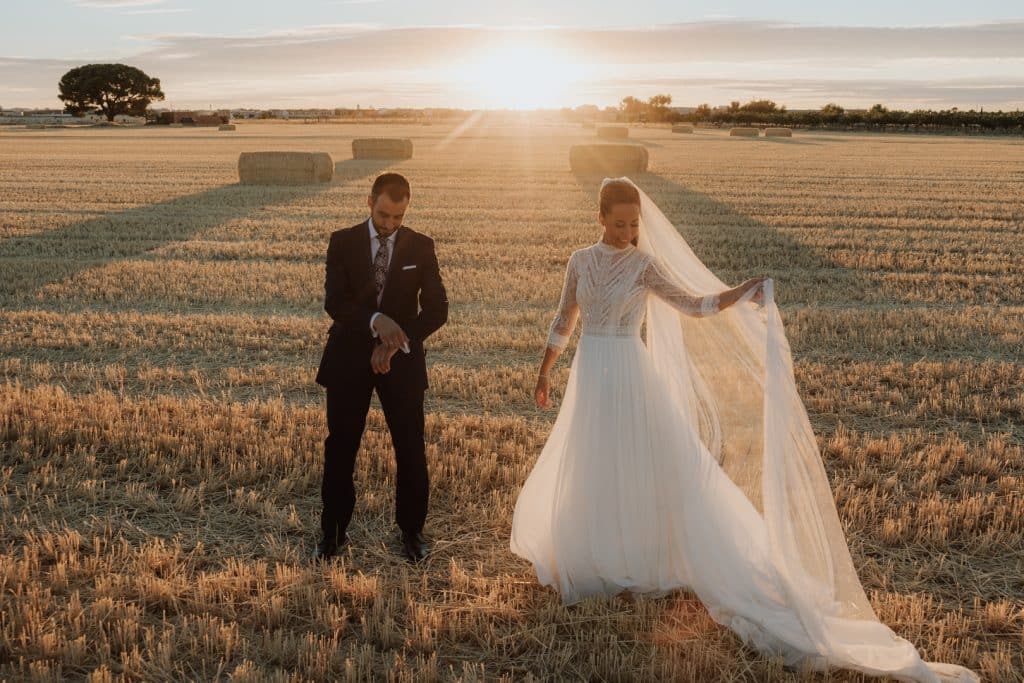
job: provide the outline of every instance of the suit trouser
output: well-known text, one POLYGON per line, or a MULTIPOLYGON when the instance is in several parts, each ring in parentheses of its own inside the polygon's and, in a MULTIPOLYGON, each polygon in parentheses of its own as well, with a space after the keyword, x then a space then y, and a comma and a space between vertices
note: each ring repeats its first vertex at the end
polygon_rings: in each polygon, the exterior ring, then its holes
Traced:
MULTIPOLYGON (((328 435, 324 443, 324 468, 321 493, 323 504, 321 527, 326 537, 345 532, 352 516, 356 497, 353 478, 356 458, 364 430, 374 385, 371 379, 364 383, 327 388, 326 403, 328 435)), ((422 530, 427 513, 429 484, 424 442, 424 425, 423 390, 397 391, 393 388, 377 385, 377 391, 391 436, 396 458, 396 480, 395 521, 404 533, 414 533, 422 530)))

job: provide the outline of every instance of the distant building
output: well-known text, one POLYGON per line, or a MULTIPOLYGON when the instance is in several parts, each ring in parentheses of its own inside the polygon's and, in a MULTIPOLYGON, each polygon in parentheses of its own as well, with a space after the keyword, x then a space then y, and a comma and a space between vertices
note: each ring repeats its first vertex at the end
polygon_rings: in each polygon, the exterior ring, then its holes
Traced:
POLYGON ((175 124, 202 126, 214 126, 229 122, 230 118, 230 114, 222 112, 173 111, 169 112, 164 111, 158 115, 157 123, 162 125, 175 124))
POLYGON ((0 112, 0 124, 74 124, 87 122, 61 110, 20 109, 6 109, 0 112))

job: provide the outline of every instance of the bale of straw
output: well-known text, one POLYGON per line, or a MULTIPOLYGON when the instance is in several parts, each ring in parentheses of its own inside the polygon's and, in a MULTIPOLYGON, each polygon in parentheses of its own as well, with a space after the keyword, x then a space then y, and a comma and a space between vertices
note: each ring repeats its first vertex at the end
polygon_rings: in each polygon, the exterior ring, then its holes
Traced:
POLYGON ((629 131, 628 127, 622 126, 600 126, 596 128, 597 137, 605 139, 618 139, 627 138, 629 135, 629 131))
POLYGON ((759 137, 759 129, 754 127, 734 127, 729 131, 730 136, 755 137, 759 137))
POLYGON ((792 137, 792 129, 788 128, 775 127, 765 128, 765 136, 782 137, 792 137))
POLYGON ((646 147, 636 144, 586 144, 571 146, 569 155, 570 167, 573 172, 580 173, 602 173, 612 175, 621 175, 627 173, 645 172, 648 166, 649 156, 646 147))
POLYGON ((357 138, 352 141, 352 153, 354 159, 410 159, 413 155, 413 143, 411 139, 403 138, 357 138))
POLYGON ((31 124, 26 124, 26 128, 32 130, 41 130, 47 128, 46 124, 38 123, 29 123, 31 124))
POLYGON ((334 164, 329 154, 325 152, 266 151, 268 152, 244 152, 240 154, 238 164, 240 184, 275 185, 296 185, 329 182, 333 176, 334 164))
POLYGON ((235 124, 221 124, 217 127, 219 131, 232 131, 236 130, 235 124))
POLYGON ((671 132, 673 133, 690 134, 694 133, 694 127, 691 125, 686 125, 678 124, 672 126, 671 132))

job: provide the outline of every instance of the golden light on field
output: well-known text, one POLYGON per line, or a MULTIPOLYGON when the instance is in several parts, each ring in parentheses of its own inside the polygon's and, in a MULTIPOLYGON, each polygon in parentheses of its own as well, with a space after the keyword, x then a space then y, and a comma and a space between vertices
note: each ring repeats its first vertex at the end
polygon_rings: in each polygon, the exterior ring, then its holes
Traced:
POLYGON ((455 84, 468 90, 471 98, 484 108, 516 109, 521 110, 560 107, 566 104, 566 91, 586 77, 586 67, 578 59, 538 40, 523 40, 497 45, 482 53, 469 55, 464 62, 452 70, 451 77, 455 84))
MULTIPOLYGON (((781 661, 753 655, 684 590, 657 600, 591 600, 567 609, 507 547, 513 505, 556 417, 533 406, 532 385, 571 251, 594 242, 597 179, 573 175, 567 164, 569 146, 594 140, 594 131, 575 124, 518 125, 531 114, 489 112, 464 120, 329 124, 240 122, 238 136, 201 129, 0 130, 0 608, 0 680, 154 679, 488 681, 548 680, 765 681, 825 680, 782 670, 781 661), (426 444, 432 484, 427 532, 436 545, 426 566, 412 569, 397 554, 393 522, 394 456, 382 411, 372 407, 356 469, 360 494, 345 557, 325 568, 307 562, 317 536, 325 420, 322 389, 313 382, 329 320, 323 310, 324 254, 331 231, 362 221, 369 183, 386 168, 404 173, 414 186, 408 225, 434 239, 452 305, 448 324, 429 339, 426 444), (336 164, 330 184, 289 187, 238 185, 238 157, 242 151, 298 149, 328 151, 336 164), (352 160, 355 137, 408 137, 415 143, 414 158, 397 162, 352 160)), ((1024 427, 1024 274, 1018 262, 1024 209, 1019 199, 1024 147, 1009 138, 799 132, 793 139, 740 139, 707 127, 685 136, 651 124, 630 130, 630 139, 648 146, 652 170, 637 180, 681 229, 698 255, 727 283, 766 273, 775 278, 798 386, 807 405, 861 580, 879 618, 933 659, 969 665, 987 681, 1018 681, 1024 668, 1024 427)), ((572 349, 552 370, 557 400, 564 390, 572 349)), ((865 683, 860 674, 835 672, 829 682, 865 683)))

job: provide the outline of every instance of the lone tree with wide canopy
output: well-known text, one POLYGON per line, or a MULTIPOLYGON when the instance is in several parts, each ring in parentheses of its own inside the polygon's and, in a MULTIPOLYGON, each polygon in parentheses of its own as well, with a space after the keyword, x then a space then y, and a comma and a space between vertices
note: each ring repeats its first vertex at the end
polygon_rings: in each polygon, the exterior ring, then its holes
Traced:
POLYGON ((125 64, 89 64, 69 70, 59 81, 59 97, 65 104, 65 111, 77 116, 94 111, 102 112, 110 122, 118 115, 144 116, 147 108, 152 101, 165 99, 165 94, 161 91, 159 79, 151 77, 139 69, 125 64))

